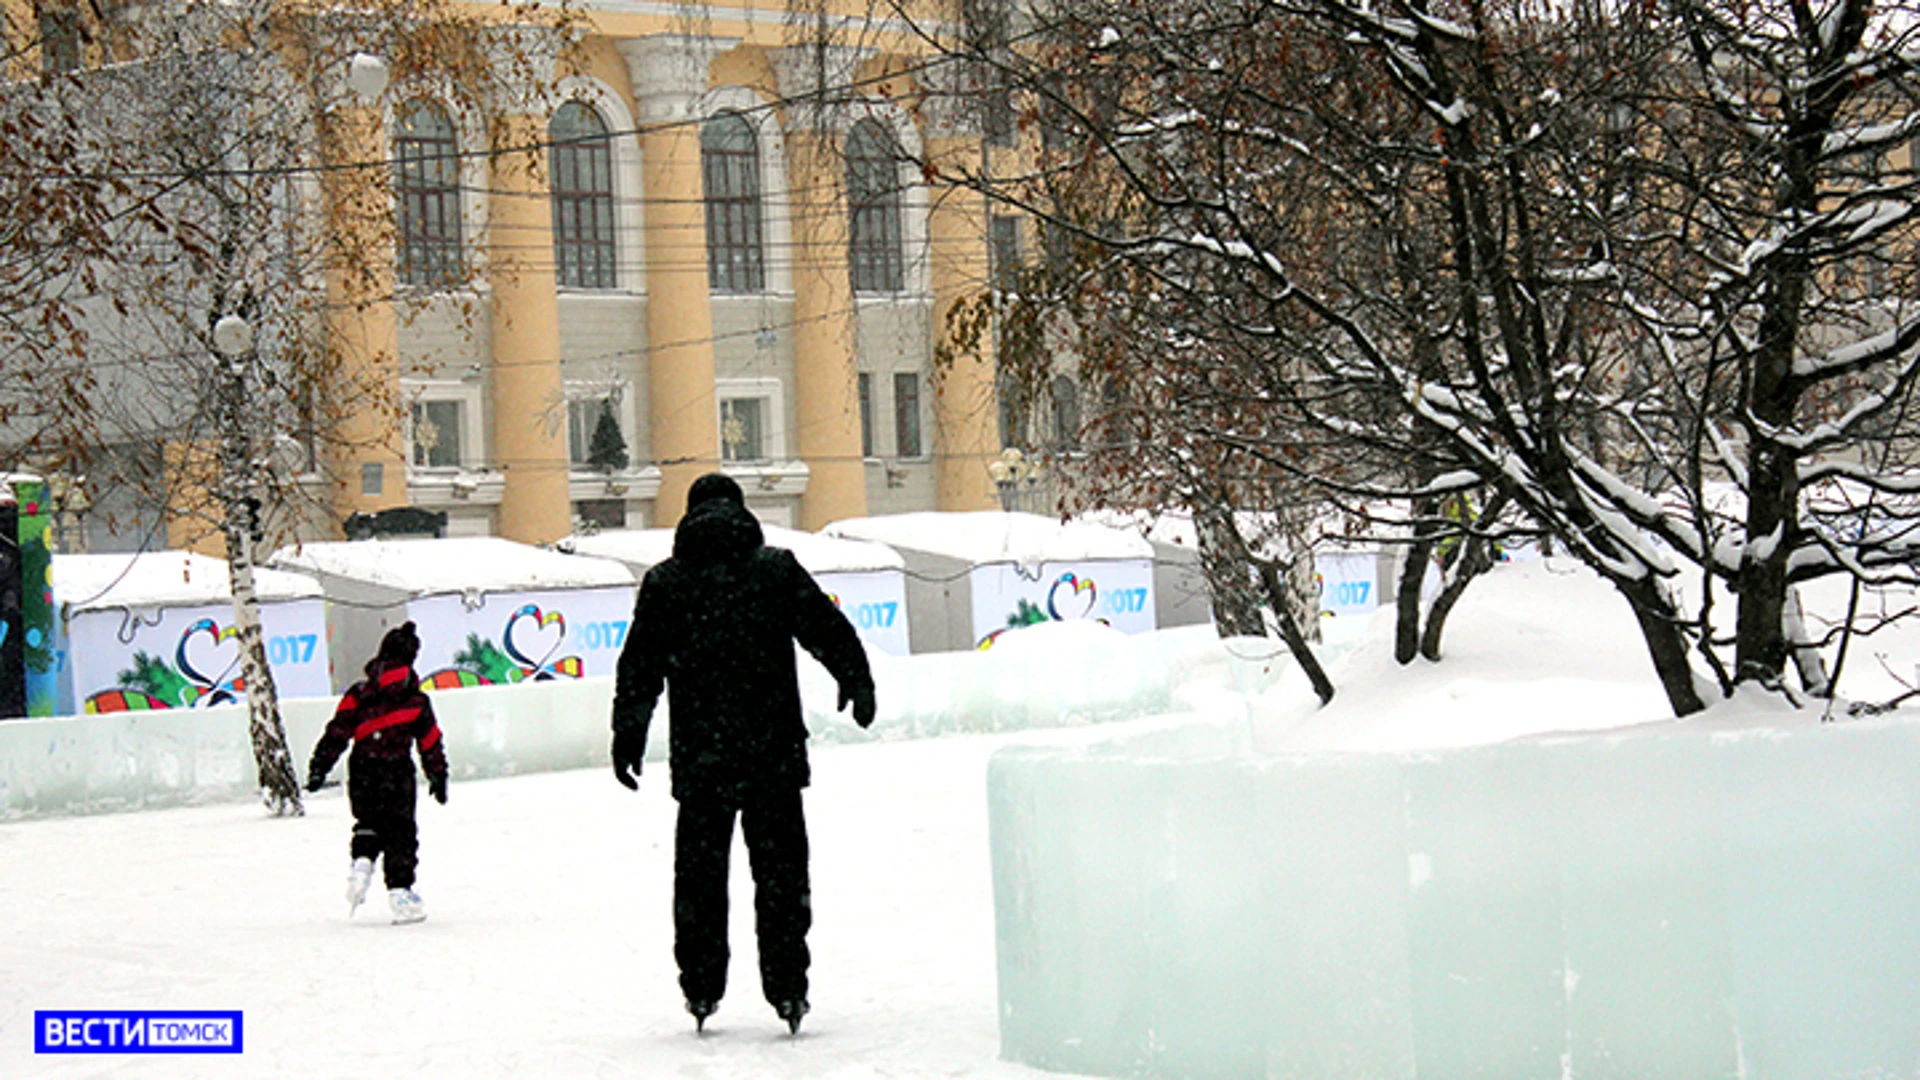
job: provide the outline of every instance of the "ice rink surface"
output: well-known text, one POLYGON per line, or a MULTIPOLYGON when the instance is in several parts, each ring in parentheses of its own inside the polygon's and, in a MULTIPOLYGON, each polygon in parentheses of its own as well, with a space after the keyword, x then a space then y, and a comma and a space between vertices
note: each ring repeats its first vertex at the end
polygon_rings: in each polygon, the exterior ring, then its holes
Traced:
MULTIPOLYGON (((993 883, 988 832, 987 759, 1007 744, 1099 741, 1110 758, 1131 733, 1190 725, 1193 713, 1258 753, 1433 753, 1553 732, 1589 732, 1658 720, 1667 711, 1626 607, 1608 587, 1566 564, 1508 564, 1469 591, 1450 626, 1445 661, 1402 668, 1390 656, 1391 617, 1373 616, 1332 667, 1341 693, 1322 709, 1273 642, 1166 642, 1163 656, 1086 637, 1089 627, 1008 639, 1005 655, 953 654, 929 687, 883 682, 882 743, 815 742, 808 805, 813 854, 813 1012, 793 1039, 758 993, 746 857, 735 847, 731 990, 701 1039, 682 1007, 670 948, 673 809, 665 766, 649 765, 634 796, 603 768, 454 783, 449 807, 422 800, 421 891, 431 917, 422 926, 391 927, 381 893, 349 923, 343 896, 350 818, 339 788, 311 799, 306 819, 272 820, 253 802, 0 824, 0 1077, 676 1077, 685 1078, 940 1077, 1037 1080, 1052 1075, 999 1061, 993 883), (33 1010, 242 1010, 246 1049, 242 1056, 34 1056, 33 1010), (997 729, 1079 722, 1071 703, 1123 676, 1121 715, 1143 716, 1160 702, 1187 718, 913 739, 954 725, 912 721, 951 713, 997 729)), ((1884 700, 1901 689, 1920 646, 1920 623, 1910 620, 1858 643, 1841 689, 1858 700, 1884 700)), ((1758 711, 1734 701, 1690 722, 1737 735, 1747 727, 1820 728, 1818 709, 1790 715, 1772 698, 1758 711)), ((1811 617, 1844 609, 1845 591, 1808 589, 1811 617)), ((449 753, 459 776, 462 747, 450 729, 449 753)), ((1911 607, 1907 594, 1875 603, 1911 607)))
POLYGON ((248 803, 0 825, 0 1077, 794 1077, 1036 1078, 1050 1075, 997 1061, 994 946, 984 777, 986 758, 1010 736, 816 748, 807 804, 813 854, 812 1013, 794 1039, 759 994, 745 849, 735 840, 730 991, 701 1038, 682 1007, 672 957, 670 893, 674 811, 665 767, 650 767, 636 796, 599 769, 455 784, 445 808, 422 797, 420 890, 431 916, 423 925, 391 926, 380 885, 350 923, 343 897, 351 816, 338 787, 311 798, 306 819, 272 820, 248 803), (245 1053, 234 1056, 35 1056, 31 1026, 34 1009, 242 1009, 245 1053))

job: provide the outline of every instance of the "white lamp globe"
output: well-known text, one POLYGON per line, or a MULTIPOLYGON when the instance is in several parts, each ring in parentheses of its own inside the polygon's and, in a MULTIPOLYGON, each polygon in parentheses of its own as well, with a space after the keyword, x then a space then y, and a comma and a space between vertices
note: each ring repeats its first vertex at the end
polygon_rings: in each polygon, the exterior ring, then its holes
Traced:
POLYGON ((247 320, 235 314, 228 314, 217 321, 212 332, 213 347, 221 356, 231 359, 245 355, 253 344, 253 328, 247 320))
POLYGON ((355 53, 348 61, 348 84, 362 105, 371 105, 377 100, 387 87, 389 80, 389 66, 381 57, 365 53, 355 53))

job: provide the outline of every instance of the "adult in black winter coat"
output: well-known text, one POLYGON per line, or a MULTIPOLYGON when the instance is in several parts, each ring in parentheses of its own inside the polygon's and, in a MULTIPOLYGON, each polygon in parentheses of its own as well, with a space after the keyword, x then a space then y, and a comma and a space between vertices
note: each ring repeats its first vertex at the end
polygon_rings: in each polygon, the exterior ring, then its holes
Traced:
POLYGON ((676 530, 672 557, 648 571, 640 587, 630 634, 619 661, 612 717, 614 774, 623 785, 636 789, 651 715, 664 684, 671 708, 670 757, 673 796, 679 804, 675 862, 675 954, 689 1011, 703 1024, 724 994, 727 968, 728 863, 736 815, 745 834, 753 876, 762 990, 793 1031, 807 1010, 809 953, 804 938, 811 924, 807 839, 801 797, 809 777, 794 647, 796 640, 836 677, 841 710, 852 704, 856 721, 865 728, 874 716, 873 686, 866 656, 853 628, 788 550, 768 546, 735 481, 716 472, 698 478, 689 489, 687 511, 676 530))

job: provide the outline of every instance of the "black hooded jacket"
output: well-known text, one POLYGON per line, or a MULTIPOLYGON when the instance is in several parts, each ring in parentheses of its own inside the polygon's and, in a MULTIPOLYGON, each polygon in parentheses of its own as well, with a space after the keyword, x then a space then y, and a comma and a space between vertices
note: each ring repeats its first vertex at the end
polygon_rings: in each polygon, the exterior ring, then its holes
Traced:
POLYGON ((647 572, 639 591, 631 630, 619 661, 613 712, 615 733, 637 729, 641 746, 664 682, 671 707, 670 758, 675 799, 715 799, 737 806, 756 791, 796 790, 807 785, 809 774, 793 641, 797 641, 827 668, 844 692, 873 687, 867 659, 852 626, 788 550, 766 546, 758 522, 741 504, 720 497, 692 507, 676 529, 673 556, 647 572))

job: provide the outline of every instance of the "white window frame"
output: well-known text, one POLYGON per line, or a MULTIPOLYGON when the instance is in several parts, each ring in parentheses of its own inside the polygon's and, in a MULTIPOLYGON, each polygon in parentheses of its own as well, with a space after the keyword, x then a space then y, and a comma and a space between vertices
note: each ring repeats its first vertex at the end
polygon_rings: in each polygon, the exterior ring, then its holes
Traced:
POLYGON ((715 381, 715 412, 716 432, 723 440, 716 447, 716 453, 728 467, 750 467, 758 463, 784 461, 790 458, 784 409, 784 388, 779 378, 722 378, 715 381), (761 399, 764 403, 765 422, 763 456, 749 461, 727 461, 725 457, 722 402, 742 399, 761 399))
POLYGON ((735 112, 746 118, 756 134, 760 158, 762 253, 765 274, 764 289, 756 293, 712 293, 716 302, 793 295, 793 229, 791 199, 788 190, 784 134, 768 110, 772 103, 749 87, 730 85, 709 89, 692 107, 693 122, 700 125, 720 112, 735 112))
MULTIPOLYGON (((456 151, 461 155, 458 174, 460 212, 464 266, 468 280, 448 286, 396 284, 396 292, 400 297, 418 300, 440 295, 490 290, 488 243, 488 200, 475 194, 489 191, 488 155, 475 151, 489 145, 483 120, 473 108, 463 105, 450 80, 441 76, 411 82, 391 92, 383 113, 388 152, 392 154, 398 132, 396 107, 414 99, 430 99, 444 111, 455 129, 456 151)), ((399 228, 398 207, 394 207, 393 226, 399 228)), ((396 274, 398 270, 398 250, 393 253, 396 274)))
POLYGON ((408 475, 423 474, 429 475, 478 470, 484 460, 484 416, 481 386, 456 380, 402 380, 402 393, 406 404, 405 421, 405 458, 408 475), (450 402, 458 404, 463 437, 459 465, 455 468, 414 465, 415 449, 413 433, 413 406, 422 402, 450 402))
POLYGON ((891 130, 903 154, 899 164, 900 180, 901 240, 905 271, 903 290, 896 292, 855 292, 856 305, 896 303, 904 300, 923 301, 931 296, 929 215, 930 209, 928 188, 919 171, 912 163, 923 158, 924 150, 919 130, 905 111, 893 102, 863 99, 853 103, 836 122, 836 137, 842 150, 855 124, 862 119, 872 119, 891 130))
POLYGON ((607 295, 611 293, 643 293, 645 288, 644 259, 644 212, 641 194, 641 156, 636 120, 619 93, 603 81, 586 75, 573 75, 559 80, 555 90, 558 100, 574 100, 595 110, 608 128, 612 155, 616 284, 613 290, 560 287, 560 293, 576 295, 607 295))

